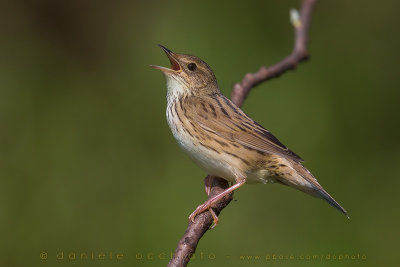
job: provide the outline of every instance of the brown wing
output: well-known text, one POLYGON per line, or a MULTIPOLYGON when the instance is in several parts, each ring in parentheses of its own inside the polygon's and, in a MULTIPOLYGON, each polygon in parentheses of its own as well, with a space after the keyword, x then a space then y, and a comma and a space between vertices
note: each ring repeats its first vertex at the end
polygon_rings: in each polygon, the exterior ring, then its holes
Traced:
POLYGON ((304 160, 289 149, 267 130, 253 120, 248 116, 228 99, 219 93, 218 95, 211 96, 207 101, 198 99, 193 101, 201 104, 203 108, 196 108, 196 105, 187 105, 186 108, 193 108, 191 114, 196 114, 194 119, 205 131, 210 132, 228 140, 233 141, 245 146, 267 154, 276 154, 283 157, 288 158, 297 162, 301 162, 304 160), (207 105, 211 109, 212 113, 207 111, 207 105))

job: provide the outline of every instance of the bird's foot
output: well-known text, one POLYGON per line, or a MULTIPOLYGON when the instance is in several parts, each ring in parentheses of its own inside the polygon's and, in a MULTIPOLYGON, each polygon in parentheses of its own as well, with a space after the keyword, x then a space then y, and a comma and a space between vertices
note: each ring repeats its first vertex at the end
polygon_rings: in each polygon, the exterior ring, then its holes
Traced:
POLYGON ((209 210, 213 217, 214 223, 213 227, 218 224, 218 218, 212 209, 212 205, 216 203, 224 197, 229 194, 236 189, 242 186, 246 181, 246 179, 241 179, 243 180, 240 180, 234 185, 225 190, 224 191, 209 199, 201 205, 197 207, 195 211, 189 216, 189 221, 194 222, 195 217, 199 214, 205 212, 203 211, 209 210))
POLYGON ((213 225, 210 227, 213 228, 217 225, 219 221, 218 217, 213 210, 211 206, 213 203, 212 199, 211 199, 209 200, 208 200, 204 203, 196 208, 197 209, 193 212, 191 214, 189 217, 189 221, 193 222, 194 224, 195 220, 195 217, 200 214, 208 210, 211 214, 213 218, 213 225))

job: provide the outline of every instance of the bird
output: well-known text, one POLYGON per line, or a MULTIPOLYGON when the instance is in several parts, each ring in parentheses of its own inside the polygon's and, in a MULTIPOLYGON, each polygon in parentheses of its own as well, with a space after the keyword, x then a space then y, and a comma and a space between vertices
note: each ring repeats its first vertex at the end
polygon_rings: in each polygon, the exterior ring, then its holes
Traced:
MULTIPOLYGON (((197 215, 205 211, 209 210, 213 216, 214 226, 218 223, 218 218, 211 207, 222 198, 245 184, 258 183, 279 183, 299 190, 312 196, 322 199, 348 217, 347 212, 337 201, 332 198, 311 173, 303 165, 303 159, 284 145, 269 131, 252 119, 230 100, 222 94, 218 86, 216 77, 210 66, 198 57, 192 55, 175 53, 163 46, 159 45, 167 55, 171 64, 170 68, 155 65, 151 65, 151 67, 162 71, 166 79, 167 95, 167 102, 166 115, 168 124, 175 139, 182 150, 200 167, 209 175, 222 178, 228 181, 232 185, 219 194, 209 199, 197 207, 189 217, 190 221, 194 222, 197 215)), ((210 194, 211 183, 210 178, 205 180, 205 193, 210 194)))

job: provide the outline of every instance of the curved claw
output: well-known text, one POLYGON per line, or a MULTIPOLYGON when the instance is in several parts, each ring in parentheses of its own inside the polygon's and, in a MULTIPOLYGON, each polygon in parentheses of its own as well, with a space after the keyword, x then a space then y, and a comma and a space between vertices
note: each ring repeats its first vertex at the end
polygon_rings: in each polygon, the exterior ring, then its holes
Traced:
POLYGON ((218 222, 219 222, 219 218, 218 217, 215 213, 211 207, 210 206, 209 210, 213 218, 213 223, 211 227, 209 228, 212 229, 216 226, 217 226, 218 222))
POLYGON ((212 181, 213 183, 213 177, 211 176, 207 176, 204 180, 205 187, 205 191, 208 197, 210 195, 211 191, 212 181))
POLYGON ((189 221, 195 222, 195 217, 199 214, 207 210, 210 207, 205 207, 205 206, 208 201, 205 202, 205 203, 199 206, 191 213, 189 217, 189 221))
POLYGON ((195 218, 198 214, 202 213, 207 210, 210 212, 213 218, 213 224, 210 228, 212 229, 213 228, 218 224, 219 220, 218 216, 215 213, 211 207, 211 203, 209 204, 208 205, 207 202, 202 205, 201 205, 193 212, 192 213, 189 217, 189 222, 190 220, 193 224, 195 222, 195 218))

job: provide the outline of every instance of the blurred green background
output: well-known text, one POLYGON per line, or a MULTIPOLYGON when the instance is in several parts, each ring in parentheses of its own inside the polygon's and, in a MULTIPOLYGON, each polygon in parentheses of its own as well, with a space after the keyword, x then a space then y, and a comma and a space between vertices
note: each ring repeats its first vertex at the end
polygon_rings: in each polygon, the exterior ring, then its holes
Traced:
MULTIPOLYGON (((3 1, 0 11, 0 266, 163 266, 186 228, 188 215, 206 199, 203 184, 204 173, 183 154, 175 143, 166 122, 165 80, 161 73, 149 68, 150 63, 168 66, 167 56, 155 45, 160 43, 177 52, 197 55, 212 66, 224 94, 229 95, 232 84, 241 80, 246 72, 255 72, 262 64, 271 65, 286 56, 292 49, 293 30, 289 22, 289 8, 299 7, 298 1, 79 1, 3 1), (106 254, 105 260, 80 259, 82 253, 106 254), (69 259, 74 252, 77 259, 69 259), (122 259, 114 259, 120 252, 122 259)), ((400 161, 399 92, 400 76, 398 72, 400 39, 398 17, 399 1, 320 1, 313 16, 310 37, 311 60, 300 65, 298 69, 261 85, 250 94, 242 109, 277 136, 281 141, 306 160, 305 164, 331 195, 349 211, 350 221, 322 201, 281 185, 248 185, 237 191, 234 202, 223 211, 219 226, 205 235, 190 266, 241 266, 245 264, 287 266, 353 265, 374 266, 398 263, 400 161), (266 260, 275 257, 296 256, 295 260, 266 260), (307 259, 316 255, 332 259, 307 259), (348 255, 358 259, 339 259, 348 255)))

